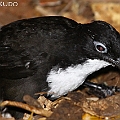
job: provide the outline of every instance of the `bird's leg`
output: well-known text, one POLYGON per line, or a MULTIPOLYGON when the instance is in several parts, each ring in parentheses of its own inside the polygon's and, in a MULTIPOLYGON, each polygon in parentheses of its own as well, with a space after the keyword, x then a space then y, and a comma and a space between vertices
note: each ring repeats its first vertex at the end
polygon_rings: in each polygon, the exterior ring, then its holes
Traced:
POLYGON ((85 81, 85 83, 83 85, 86 87, 90 88, 89 92, 100 98, 104 98, 112 95, 116 93, 114 92, 120 92, 120 87, 114 86, 108 86, 104 84, 99 84, 93 83, 89 81, 85 81))

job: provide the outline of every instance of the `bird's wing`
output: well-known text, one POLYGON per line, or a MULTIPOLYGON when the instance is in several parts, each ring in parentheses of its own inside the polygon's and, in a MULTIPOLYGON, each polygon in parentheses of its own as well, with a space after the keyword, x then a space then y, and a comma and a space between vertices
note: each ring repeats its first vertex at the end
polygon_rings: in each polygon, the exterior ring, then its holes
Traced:
MULTIPOLYGON (((17 21, 9 24, 2 27, 0 31, 0 70, 1 74, 0 77, 6 78, 19 78, 26 77, 32 75, 39 66, 44 63, 44 65, 47 61, 51 62, 55 62, 55 59, 51 58, 51 56, 57 55, 63 58, 65 58, 63 54, 66 54, 67 50, 63 50, 67 48, 64 47, 67 40, 69 44, 69 40, 74 38, 76 36, 72 34, 76 33, 74 32, 73 32, 77 25, 78 25, 75 21, 62 17, 40 17, 42 18, 37 18, 22 20, 17 21), (55 50, 57 54, 55 55, 55 50)), ((49 63, 52 65, 55 63, 49 63)))
MULTIPOLYGON (((20 21, 18 21, 7 25, 2 27, 0 31, 0 78, 5 78, 14 79, 26 77, 33 75, 36 71, 36 70, 40 63, 42 64, 43 60, 44 58, 45 60, 46 55, 39 45, 38 39, 36 31, 33 32, 32 27, 31 25, 30 27, 30 23, 24 22, 24 20, 20 21)), ((35 29, 35 26, 34 27, 35 29)))
POLYGON ((34 74, 35 70, 36 66, 35 68, 35 64, 34 60, 31 60, 29 54, 25 54, 25 53, 24 49, 23 51, 16 51, 11 48, 11 46, 0 46, 0 74, 1 72, 0 77, 5 78, 13 79, 16 78, 14 79, 19 78, 26 77, 31 75, 34 74))

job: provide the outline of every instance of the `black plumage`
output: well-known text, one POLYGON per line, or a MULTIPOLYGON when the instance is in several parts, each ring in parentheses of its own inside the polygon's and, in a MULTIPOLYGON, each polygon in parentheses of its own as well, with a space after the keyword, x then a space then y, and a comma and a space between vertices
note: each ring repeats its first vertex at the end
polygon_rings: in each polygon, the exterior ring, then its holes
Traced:
MULTIPOLYGON (((22 97, 26 94, 28 94, 34 97, 34 93, 43 91, 47 91, 51 88, 46 80, 50 72, 53 67, 56 71, 60 68, 65 71, 69 66, 84 65, 88 59, 92 60, 96 59, 98 60, 102 60, 120 68, 120 34, 109 24, 103 21, 95 21, 91 23, 85 24, 80 24, 70 19, 64 17, 58 16, 50 16, 48 17, 42 17, 27 19, 16 21, 4 26, 0 30, 0 93, 1 91, 0 98, 2 100, 13 100, 22 101, 22 97)), ((84 82, 84 80, 81 81, 84 82)), ((70 91, 72 90, 67 90, 70 91)))

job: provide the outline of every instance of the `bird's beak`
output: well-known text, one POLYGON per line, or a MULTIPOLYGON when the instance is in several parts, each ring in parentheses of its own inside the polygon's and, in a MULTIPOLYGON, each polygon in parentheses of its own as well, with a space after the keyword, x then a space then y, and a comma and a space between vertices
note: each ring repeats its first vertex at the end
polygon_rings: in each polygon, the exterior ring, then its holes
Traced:
POLYGON ((115 63, 115 64, 120 70, 120 58, 118 58, 115 63))
POLYGON ((118 67, 116 68, 120 69, 120 58, 116 59, 118 60, 110 59, 111 58, 107 59, 108 62, 112 64, 113 67, 118 67))

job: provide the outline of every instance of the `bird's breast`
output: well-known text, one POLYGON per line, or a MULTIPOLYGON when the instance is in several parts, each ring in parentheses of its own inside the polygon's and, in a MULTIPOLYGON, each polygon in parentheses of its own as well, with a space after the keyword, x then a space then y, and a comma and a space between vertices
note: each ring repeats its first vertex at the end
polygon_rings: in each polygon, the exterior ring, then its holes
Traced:
POLYGON ((47 79, 48 85, 50 88, 50 90, 48 92, 49 96, 50 94, 52 98, 57 98, 68 93, 68 92, 72 91, 77 88, 81 85, 82 85, 85 80, 87 77, 87 76, 100 69, 109 65, 111 64, 102 60, 96 60, 98 59, 91 60, 93 59, 89 59, 87 60, 82 64, 79 64, 74 66, 72 65, 68 67, 65 69, 59 68, 58 70, 52 69, 51 70, 48 75, 47 79))

